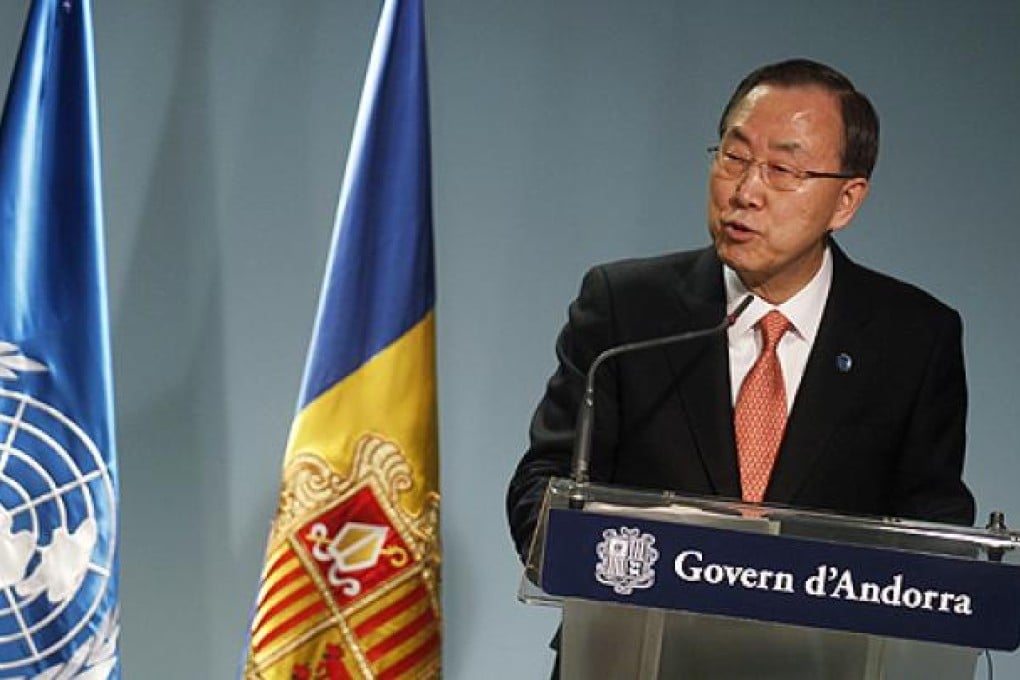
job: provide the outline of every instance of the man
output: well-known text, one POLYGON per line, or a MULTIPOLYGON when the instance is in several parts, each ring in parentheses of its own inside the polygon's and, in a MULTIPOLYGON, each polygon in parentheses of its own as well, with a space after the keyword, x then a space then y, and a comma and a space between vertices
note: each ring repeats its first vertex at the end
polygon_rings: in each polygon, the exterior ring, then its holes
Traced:
POLYGON ((755 299, 725 335, 621 356, 604 365, 598 375, 591 475, 593 481, 845 512, 971 524, 975 501, 961 480, 965 439, 966 394, 959 315, 923 291, 850 262, 831 237, 849 224, 867 195, 878 147, 878 121, 871 104, 845 76, 826 66, 804 59, 763 66, 742 80, 723 113, 709 173, 708 224, 713 246, 703 250, 603 265, 588 271, 556 346, 559 363, 531 424, 531 444, 511 481, 507 502, 511 530, 520 555, 526 555, 548 477, 569 476, 576 415, 586 373, 596 355, 611 346, 713 326, 750 294, 755 299))

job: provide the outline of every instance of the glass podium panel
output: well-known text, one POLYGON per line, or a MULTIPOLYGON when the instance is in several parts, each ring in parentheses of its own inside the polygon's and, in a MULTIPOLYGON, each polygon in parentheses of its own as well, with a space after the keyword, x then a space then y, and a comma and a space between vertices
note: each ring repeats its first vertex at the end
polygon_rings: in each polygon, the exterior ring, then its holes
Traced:
MULTIPOLYGON (((983 644, 959 644, 952 632, 923 630, 924 626, 951 627, 970 616, 956 596, 907 586, 921 581, 886 581, 874 586, 875 603, 867 602, 853 615, 907 608, 932 610, 917 632, 894 627, 878 635, 869 627, 835 625, 775 612, 718 608, 712 598, 688 607, 683 597, 651 595, 640 575, 643 560, 662 558, 658 579, 675 581, 682 571, 680 558, 691 550, 677 554, 664 527, 682 525, 685 537, 704 532, 738 550, 733 554, 757 557, 756 546, 765 545, 795 553, 807 546, 813 555, 833 553, 847 561, 847 554, 874 553, 895 570, 902 558, 908 578, 948 564, 956 584, 973 578, 984 583, 990 573, 996 585, 975 602, 997 601, 999 619, 1020 618, 1020 541, 1000 523, 995 529, 979 529, 892 518, 858 517, 797 509, 553 479, 549 485, 518 596, 525 603, 563 608, 561 667, 563 678, 782 678, 787 679, 972 678, 980 647, 1007 648, 1000 639, 984 645, 981 630, 961 633, 963 640, 983 644), (620 581, 605 580, 606 552, 614 544, 639 549, 621 562, 636 571, 617 570, 620 581), (596 550, 597 533, 574 545, 575 534, 586 530, 592 518, 610 528, 596 550), (623 587, 626 598, 583 584, 573 591, 561 584, 600 580, 603 586, 623 587), (662 542, 637 542, 638 527, 659 529, 662 542), (879 602, 880 593, 903 600, 879 602)), ((742 583, 751 591, 759 584, 732 561, 714 570, 720 601, 732 596, 742 583)), ((788 611, 814 607, 821 598, 773 599, 788 611)), ((856 600, 850 585, 833 597, 856 600)), ((800 577, 798 589, 811 580, 800 577)))

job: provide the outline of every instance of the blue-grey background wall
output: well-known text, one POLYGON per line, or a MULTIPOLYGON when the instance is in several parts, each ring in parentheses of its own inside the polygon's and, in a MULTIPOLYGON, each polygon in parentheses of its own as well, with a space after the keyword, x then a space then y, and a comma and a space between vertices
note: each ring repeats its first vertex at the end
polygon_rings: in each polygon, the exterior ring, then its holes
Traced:
MULTIPOLYGON (((979 497, 980 514, 999 508, 1020 528, 1020 459, 1016 444, 1020 268, 1020 133, 1020 3, 1015 0, 793 1, 428 0, 432 95, 445 559, 445 675, 450 678, 537 678, 546 673, 555 612, 519 606, 514 599, 519 572, 502 516, 505 484, 524 446, 527 422, 553 364, 552 343, 585 268, 596 261, 704 245, 705 155, 720 109, 740 76, 762 62, 802 54, 837 65, 871 96, 883 120, 882 148, 871 197, 841 241, 853 258, 921 285, 962 311, 972 399, 966 477, 979 497)), ((124 675, 148 680, 233 677, 240 658, 324 264, 343 164, 378 10, 378 0, 178 0, 170 2, 94 0, 122 481, 122 582, 124 675)), ((0 79, 6 84, 18 44, 27 0, 0 3, 0 79)), ((1020 677, 1020 655, 996 655, 998 677, 1020 677)))

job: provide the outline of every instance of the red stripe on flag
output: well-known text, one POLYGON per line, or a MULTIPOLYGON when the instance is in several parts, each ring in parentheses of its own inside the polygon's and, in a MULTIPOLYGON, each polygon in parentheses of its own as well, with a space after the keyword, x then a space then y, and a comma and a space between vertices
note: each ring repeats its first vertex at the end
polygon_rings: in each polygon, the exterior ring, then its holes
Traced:
POLYGON ((258 602, 258 608, 260 609, 276 594, 285 587, 289 585, 299 578, 306 575, 300 563, 298 563, 288 572, 281 577, 271 587, 258 602))
POLYGON ((314 583, 309 583, 295 591, 270 608, 264 611, 259 611, 260 620, 253 632, 257 633, 262 629, 266 622, 282 612, 285 609, 309 594, 315 592, 315 587, 314 583))
POLYGON ((399 599, 373 615, 357 626, 354 631, 356 636, 361 637, 365 637, 370 633, 388 620, 394 617, 404 610, 409 608, 427 595, 427 591, 423 586, 419 586, 399 599))
POLYGON ((296 556, 292 550, 288 549, 284 549, 267 565, 264 572, 265 576, 265 580, 268 580, 269 576, 279 568, 281 563, 294 559, 296 556))
POLYGON ((253 624, 253 633, 257 633, 266 623, 269 618, 268 614, 265 610, 266 604, 278 593, 286 587, 304 578, 307 578, 300 565, 299 565, 284 576, 276 583, 273 586, 257 604, 256 615, 253 624))
POLYGON ((389 680, 400 677, 405 671, 409 670, 418 664, 434 652, 439 645, 440 639, 438 632, 435 632, 429 637, 417 648, 394 665, 381 672, 376 675, 376 680, 389 680))
POLYGON ((376 661, 393 649, 435 621, 435 617, 430 607, 404 627, 385 638, 367 651, 366 658, 370 661, 376 661))
POLYGON ((264 648, 281 635, 300 624, 304 620, 320 612, 326 608, 325 605, 321 599, 317 599, 315 602, 295 614, 267 632, 266 636, 259 641, 253 648, 255 653, 261 652, 264 648))

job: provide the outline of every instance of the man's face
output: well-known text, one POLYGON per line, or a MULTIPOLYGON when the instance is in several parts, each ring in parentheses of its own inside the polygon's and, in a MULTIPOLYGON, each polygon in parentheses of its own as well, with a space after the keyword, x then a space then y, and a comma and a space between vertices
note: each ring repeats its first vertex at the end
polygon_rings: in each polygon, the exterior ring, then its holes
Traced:
MULTIPOLYGON (((727 178, 713 165, 709 181, 708 226, 720 259, 737 272, 748 288, 772 303, 782 303, 808 283, 820 267, 826 233, 846 227, 867 192, 867 179, 807 178, 799 188, 788 192, 771 188, 764 182, 761 166, 753 165, 741 177, 727 178)), ((723 152, 802 170, 839 173, 843 139, 843 124, 837 96, 818 87, 790 87, 760 85, 752 89, 730 113, 720 145, 723 152)))

